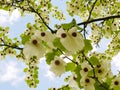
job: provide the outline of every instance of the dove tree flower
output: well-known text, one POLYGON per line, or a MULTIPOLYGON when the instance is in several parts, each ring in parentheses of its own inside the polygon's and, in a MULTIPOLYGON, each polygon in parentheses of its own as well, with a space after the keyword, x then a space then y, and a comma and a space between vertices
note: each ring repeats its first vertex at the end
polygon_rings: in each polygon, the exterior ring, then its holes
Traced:
POLYGON ((55 48, 53 44, 54 39, 56 38, 54 34, 53 34, 49 31, 37 31, 39 30, 35 31, 35 35, 38 36, 39 36, 40 39, 47 43, 48 47, 52 48, 51 49, 55 48))
POLYGON ((99 77, 97 78, 101 80, 104 79, 104 76, 105 78, 108 73, 109 71, 110 73, 110 62, 105 60, 103 61, 101 61, 99 65, 96 66, 95 71, 97 77, 99 77))
MULTIPOLYGON (((29 14, 29 17, 33 17, 33 23, 28 22, 25 29, 23 33, 20 34, 20 37, 11 38, 9 35, 9 28, 0 26, 0 60, 5 59, 7 55, 11 55, 24 62, 27 66, 24 70, 26 75, 25 80, 30 88, 36 88, 39 82, 38 77, 38 72, 40 60, 44 56, 46 63, 50 66, 50 70, 58 77, 59 77, 66 72, 70 72, 72 74, 68 81, 68 85, 64 85, 57 90, 82 90, 80 89, 87 90, 120 90, 120 73, 117 75, 112 74, 111 65, 112 58, 120 52, 120 0, 68 0, 70 1, 62 0, 58 0, 57 3, 61 2, 65 2, 66 4, 65 8, 60 8, 64 5, 60 3, 58 7, 53 4, 55 0, 0 0, 0 9, 4 10, 11 14, 16 8, 19 11, 21 16, 23 17, 29 14), (63 58, 69 60, 69 62, 64 62, 63 58), (93 52, 94 46, 98 49, 93 52), (72 18, 73 18, 71 22, 67 22, 72 18), (104 47, 105 42, 107 45, 107 47, 104 47), (58 26, 57 20, 60 21, 58 26), (105 50, 101 50, 104 49, 100 46, 103 46, 105 50), (106 39, 108 39, 107 44, 106 39), (61 21, 66 20, 67 21, 61 21), (66 12, 65 11, 66 8, 66 12)), ((56 88, 51 88, 48 90, 56 90, 56 88)), ((0 15, 0 21, 3 20, 0 15)), ((0 14, 1 16, 1 11, 0 14)))
POLYGON ((92 70, 91 66, 87 63, 89 62, 86 62, 86 61, 82 63, 81 66, 82 69, 80 71, 80 75, 84 77, 86 77, 88 73, 88 72, 92 70))
POLYGON ((115 88, 117 90, 117 88, 120 88, 120 77, 119 76, 115 76, 113 80, 112 79, 111 88, 114 89, 115 88))
POLYGON ((42 43, 42 40, 38 38, 38 36, 33 35, 29 41, 25 43, 24 50, 23 48, 23 53, 25 56, 25 58, 29 60, 31 57, 36 56, 38 59, 44 56, 45 50, 45 49, 42 43))
POLYGON ((62 44, 68 51, 69 52, 73 53, 73 54, 77 52, 78 51, 79 51, 83 50, 84 46, 84 42, 83 37, 78 31, 77 33, 77 27, 75 27, 71 28, 71 29, 66 31, 64 30, 62 29, 64 28, 61 28, 58 30, 56 35, 58 36, 56 37, 59 37, 62 44), (81 42, 78 42, 79 41, 81 42))
POLYGON ((64 62, 62 58, 58 57, 55 57, 53 61, 51 61, 50 68, 50 70, 57 76, 61 76, 64 72, 65 74, 65 67, 66 63, 64 62))
POLYGON ((68 80, 69 84, 70 88, 71 86, 71 90, 80 90, 77 82, 76 81, 77 77, 75 73, 73 73, 69 78, 69 82, 68 80))
POLYGON ((81 78, 80 82, 82 86, 83 86, 85 90, 95 90, 94 83, 95 85, 95 80, 89 77, 84 77, 82 78, 81 78))

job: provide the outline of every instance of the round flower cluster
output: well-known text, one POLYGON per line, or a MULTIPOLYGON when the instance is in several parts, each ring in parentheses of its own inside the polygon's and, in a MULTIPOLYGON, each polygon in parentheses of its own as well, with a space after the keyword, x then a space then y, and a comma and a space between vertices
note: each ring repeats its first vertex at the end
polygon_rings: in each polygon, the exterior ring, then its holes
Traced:
POLYGON ((39 63, 36 57, 34 57, 30 58, 31 59, 27 62, 26 63, 28 66, 28 68, 25 68, 24 71, 26 74, 25 80, 29 86, 29 87, 33 88, 37 87, 38 82, 39 84, 38 75, 38 71, 39 67, 38 69, 38 63, 39 63))
POLYGON ((105 51, 109 57, 113 57, 114 55, 118 54, 118 53, 120 50, 120 46, 119 42, 120 42, 119 36, 119 32, 117 36, 116 34, 116 37, 112 40, 108 46, 108 49, 105 51))
POLYGON ((90 38, 91 40, 94 44, 98 44, 100 42, 102 34, 101 29, 101 27, 97 24, 96 23, 92 23, 91 26, 91 34, 90 38))
POLYGON ((86 20, 86 17, 90 16, 89 15, 89 13, 87 9, 87 7, 86 3, 87 5, 86 1, 76 0, 72 0, 69 2, 67 2, 67 10, 71 16, 76 15, 78 15, 82 18, 80 19, 86 20), (81 2, 82 2, 82 3, 81 4, 81 2))

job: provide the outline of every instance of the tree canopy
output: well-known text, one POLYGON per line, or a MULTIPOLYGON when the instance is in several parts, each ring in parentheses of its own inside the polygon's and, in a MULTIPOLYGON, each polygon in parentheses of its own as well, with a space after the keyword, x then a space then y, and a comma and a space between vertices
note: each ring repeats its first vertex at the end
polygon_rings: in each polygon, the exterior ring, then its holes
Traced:
POLYGON ((58 77, 59 77, 66 72, 71 72, 71 76, 65 78, 65 81, 69 83, 57 89, 55 88, 51 88, 48 90, 78 90, 82 89, 87 90, 120 90, 120 75, 113 75, 111 68, 111 61, 113 56, 117 55, 120 51, 120 0, 69 0, 65 1, 66 3, 66 11, 73 21, 67 23, 55 24, 53 29, 50 27, 51 17, 59 21, 63 21, 67 18, 65 13, 56 6, 52 4, 51 0, 0 0, 0 9, 1 9, 11 12, 16 9, 18 9, 22 17, 28 14, 34 15, 34 23, 27 23, 27 28, 24 32, 20 34, 20 37, 12 38, 9 37, 9 27, 4 27, 0 26, 0 60, 4 60, 7 55, 11 55, 22 61, 26 64, 26 68, 23 70, 26 74, 25 81, 30 88, 36 88, 39 83, 38 74, 39 74, 38 69, 39 69, 38 65, 40 62, 40 58, 45 57, 46 64, 50 65, 50 70, 58 77), (103 38, 111 39, 109 44, 108 42, 108 47, 102 52, 93 51, 93 46, 99 47, 99 44, 103 38), (73 16, 79 16, 81 20, 78 24, 73 16), (71 62, 65 62, 64 59, 67 59, 71 62))

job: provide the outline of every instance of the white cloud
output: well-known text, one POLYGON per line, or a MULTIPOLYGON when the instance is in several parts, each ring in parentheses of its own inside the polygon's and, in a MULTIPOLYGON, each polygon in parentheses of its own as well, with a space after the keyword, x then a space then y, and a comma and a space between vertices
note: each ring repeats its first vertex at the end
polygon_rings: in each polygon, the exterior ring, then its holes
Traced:
POLYGON ((19 13, 18 9, 15 9, 10 15, 9 12, 4 10, 0 10, 0 25, 4 25, 11 24, 18 20, 20 17, 20 11, 19 13))
POLYGON ((45 71, 45 72, 44 76, 48 78, 50 80, 54 80, 55 78, 55 77, 54 73, 49 70, 50 68, 50 66, 46 64, 45 59, 46 58, 42 58, 40 61, 40 69, 44 71, 45 71))
POLYGON ((10 61, 8 62, 1 62, 0 65, 0 82, 9 82, 13 85, 17 85, 18 83, 23 82, 24 76, 23 75, 19 75, 23 72, 19 69, 21 68, 16 67, 18 66, 17 62, 10 61))
POLYGON ((112 63, 111 63, 113 67, 113 72, 118 73, 119 70, 120 72, 120 51, 117 55, 112 58, 112 63))
POLYGON ((55 78, 55 74, 48 69, 46 72, 45 76, 50 80, 54 80, 55 78))
POLYGON ((19 13, 18 9, 15 9, 12 13, 9 20, 11 24, 12 22, 13 24, 13 22, 18 20, 20 17, 20 11, 19 13))

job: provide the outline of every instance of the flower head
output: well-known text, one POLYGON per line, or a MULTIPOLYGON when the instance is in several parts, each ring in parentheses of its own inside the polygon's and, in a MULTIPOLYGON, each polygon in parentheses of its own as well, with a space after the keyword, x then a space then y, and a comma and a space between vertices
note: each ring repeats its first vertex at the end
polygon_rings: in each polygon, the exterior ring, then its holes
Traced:
POLYGON ((81 86, 83 86, 85 90, 95 90, 94 86, 95 80, 89 77, 82 77, 80 81, 81 86))
POLYGON ((112 81, 112 85, 111 86, 112 88, 119 87, 120 87, 120 76, 116 76, 112 81))
POLYGON ((83 38, 81 34, 77 32, 77 28, 75 27, 72 28, 68 31, 66 31, 61 28, 57 31, 57 37, 59 37, 62 44, 69 52, 74 53, 83 49, 84 47, 84 42, 83 38))
POLYGON ((56 58, 52 61, 51 62, 50 69, 53 73, 54 72, 55 75, 58 76, 59 76, 65 72, 65 67, 66 63, 63 61, 64 60, 59 57, 54 57, 56 58))
POLYGON ((101 61, 99 65, 96 66, 95 71, 97 77, 100 78, 100 79, 105 77, 108 73, 110 69, 110 62, 105 60, 103 61, 101 61))
POLYGON ((35 34, 37 37, 38 35, 40 39, 47 43, 47 45, 51 48, 55 48, 53 44, 54 39, 56 38, 54 34, 53 34, 49 31, 36 31, 35 34))
POLYGON ((76 74, 72 73, 74 74, 70 76, 69 81, 69 85, 72 89, 73 90, 79 90, 79 87, 76 80, 77 78, 76 74))
POLYGON ((86 77, 88 73, 92 68, 91 67, 88 63, 89 62, 83 62, 81 65, 82 70, 80 72, 81 76, 86 77))
POLYGON ((34 56, 37 56, 38 59, 44 56, 45 50, 44 46, 42 44, 41 40, 36 36, 32 36, 30 41, 26 42, 23 50, 23 54, 24 54, 26 59, 29 59, 34 56))

